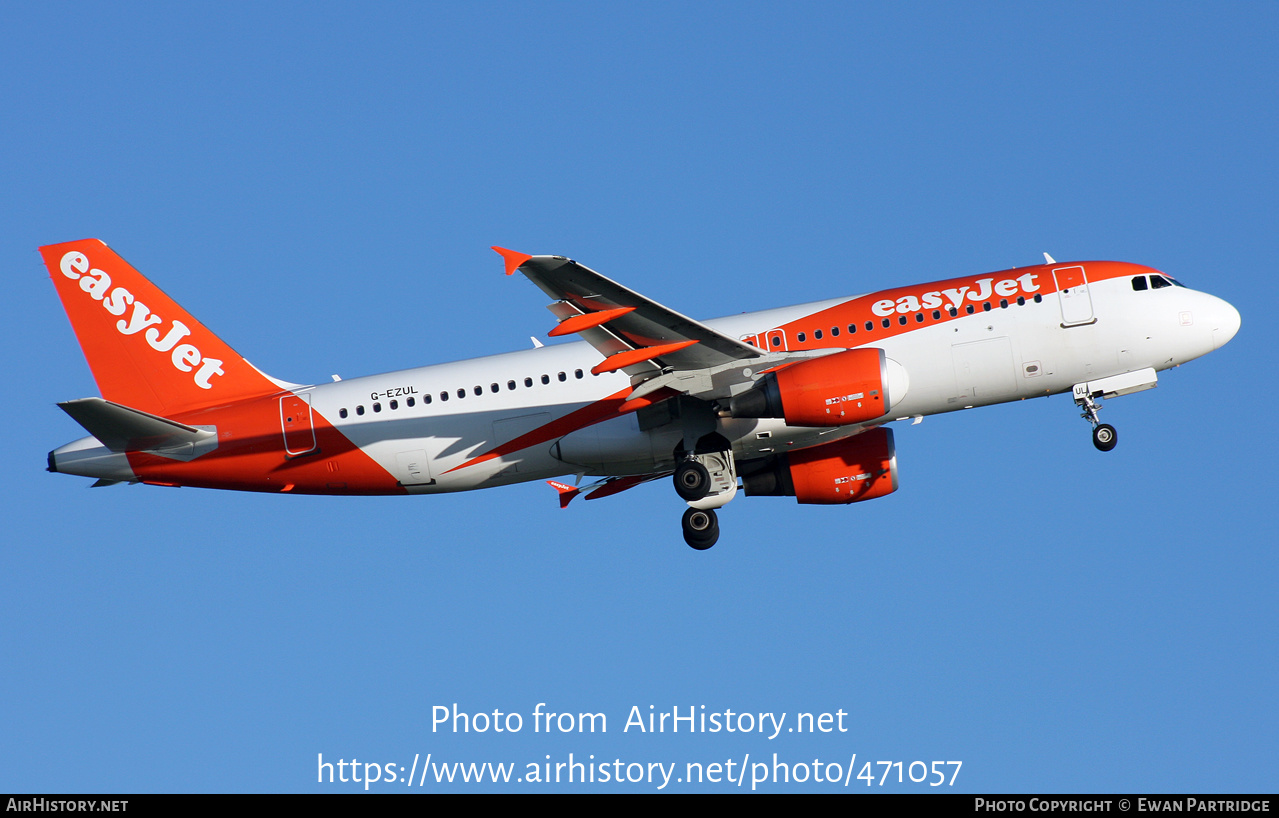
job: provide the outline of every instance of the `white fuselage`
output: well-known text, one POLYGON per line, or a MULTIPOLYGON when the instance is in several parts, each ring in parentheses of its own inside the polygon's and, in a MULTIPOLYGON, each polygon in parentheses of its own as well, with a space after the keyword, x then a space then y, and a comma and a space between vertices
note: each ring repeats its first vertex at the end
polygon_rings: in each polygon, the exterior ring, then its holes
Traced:
MULTIPOLYGON (((601 355, 587 343, 575 342, 322 384, 308 389, 312 406, 414 493, 457 491, 571 474, 612 475, 649 473, 672 467, 680 434, 675 425, 643 430, 634 412, 451 472, 487 451, 632 386, 625 373, 591 374, 601 355)), ((849 347, 880 347, 909 375, 908 389, 877 423, 1068 391, 1077 383, 1149 368, 1164 370, 1208 353, 1230 339, 1239 326, 1238 312, 1219 298, 1179 286, 1137 291, 1125 276, 1091 283, 1085 296, 1091 299, 1092 321, 1065 326, 1059 294, 966 315, 881 338, 872 333, 843 336, 849 347)), ((861 427, 791 428, 779 419, 721 419, 718 431, 731 441, 736 458, 745 460, 854 433, 861 427)), ((744 339, 849 301, 836 299, 712 320, 705 323, 726 335, 744 339)))

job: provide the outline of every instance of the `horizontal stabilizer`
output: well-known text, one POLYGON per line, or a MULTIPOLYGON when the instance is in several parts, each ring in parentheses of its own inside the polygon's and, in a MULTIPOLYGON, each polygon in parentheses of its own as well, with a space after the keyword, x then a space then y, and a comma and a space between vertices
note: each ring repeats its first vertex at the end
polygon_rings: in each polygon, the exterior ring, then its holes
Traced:
POLYGON ((190 426, 99 398, 86 398, 57 404, 61 408, 107 448, 115 452, 150 451, 161 449, 171 449, 186 445, 193 446, 215 436, 214 432, 190 426))

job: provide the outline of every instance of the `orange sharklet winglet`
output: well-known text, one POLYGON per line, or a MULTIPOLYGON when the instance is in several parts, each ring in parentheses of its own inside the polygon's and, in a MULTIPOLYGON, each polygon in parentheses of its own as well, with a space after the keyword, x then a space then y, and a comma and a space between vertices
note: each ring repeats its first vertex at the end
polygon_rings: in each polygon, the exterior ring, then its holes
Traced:
POLYGON ((505 261, 506 275, 511 275, 523 264, 532 258, 533 256, 497 246, 490 247, 503 257, 505 261))
POLYGON ((580 493, 581 489, 553 480, 548 480, 547 483, 559 492, 559 501, 561 510, 566 509, 571 501, 580 493))
POLYGON ((615 371, 624 367, 643 362, 672 353, 696 344, 698 340, 690 340, 671 344, 647 347, 621 352, 610 356, 591 370, 593 374, 599 374, 615 371))
POLYGON ((634 306, 603 310, 571 316, 563 321, 548 333, 548 337, 558 337, 579 332, 599 326, 621 316, 636 310, 634 306))

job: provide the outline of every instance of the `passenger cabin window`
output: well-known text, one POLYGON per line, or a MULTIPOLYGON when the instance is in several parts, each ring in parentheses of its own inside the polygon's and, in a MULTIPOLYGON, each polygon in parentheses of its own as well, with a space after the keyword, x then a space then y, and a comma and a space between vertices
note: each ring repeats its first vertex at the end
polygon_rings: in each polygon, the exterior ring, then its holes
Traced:
MULTIPOLYGON (((415 397, 408 397, 406 402, 407 406, 411 408, 415 406, 415 397)), ((429 402, 430 398, 428 394, 426 397, 427 402, 429 402)))
POLYGON ((398 410, 398 401, 393 399, 389 401, 389 408, 392 410, 398 410))
POLYGON ((356 410, 357 415, 362 416, 365 412, 363 405, 357 405, 356 410))
POLYGON ((549 375, 543 374, 541 377, 541 384, 545 385, 549 384, 550 380, 549 375))
POLYGON ((348 410, 345 408, 340 408, 339 414, 341 418, 348 418, 348 410))

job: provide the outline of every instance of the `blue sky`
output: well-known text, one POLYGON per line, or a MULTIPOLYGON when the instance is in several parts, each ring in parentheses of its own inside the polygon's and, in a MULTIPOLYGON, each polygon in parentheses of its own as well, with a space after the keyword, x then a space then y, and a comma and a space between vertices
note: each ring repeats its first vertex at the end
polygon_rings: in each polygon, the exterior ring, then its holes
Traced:
MULTIPOLYGON (((771 762, 962 761, 956 791, 1273 791, 1279 729, 1274 481, 1275 329, 1263 312, 1274 282, 1279 9, 1272 4, 516 4, 220 4, 210 7, 77 3, 1 10, 0 244, 11 308, 0 326, 10 430, 1 471, 8 534, 0 551, 0 791, 354 791, 362 784, 316 784, 318 758, 410 766, 415 754, 442 762, 545 763, 595 756, 595 763, 771 762), (696 554, 679 537, 681 503, 664 481, 562 512, 545 484, 429 498, 306 498, 133 487, 88 490, 86 480, 44 473, 45 452, 82 434, 54 403, 97 393, 35 249, 41 244, 100 237, 267 373, 309 383, 522 348, 551 326, 542 293, 503 272, 489 245, 568 255, 690 316, 709 317, 1032 263, 1042 256, 1145 262, 1237 305, 1244 326, 1227 348, 1161 376, 1159 389, 1108 402, 1102 418, 1119 428, 1119 448, 1102 456, 1066 396, 938 417, 896 430, 902 488, 883 500, 832 509, 752 497, 724 509, 718 546, 696 554), (846 733, 761 735, 623 732, 631 707, 846 714, 846 733), (434 705, 522 714, 518 734, 432 732, 434 705), (533 733, 536 705, 555 712, 604 712, 607 734, 533 733)), ((551 790, 554 784, 453 785, 410 791, 551 790)), ((649 792, 650 783, 559 786, 564 789, 649 792)), ((782 792, 843 789, 811 782, 763 787, 782 792)), ((877 783, 870 791, 925 791, 926 784, 877 783)))

